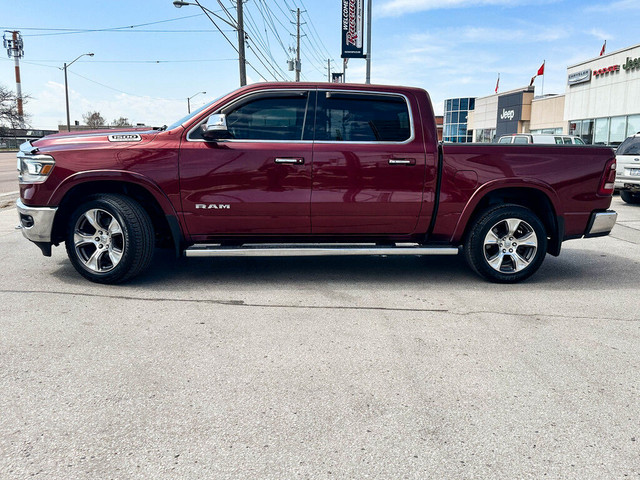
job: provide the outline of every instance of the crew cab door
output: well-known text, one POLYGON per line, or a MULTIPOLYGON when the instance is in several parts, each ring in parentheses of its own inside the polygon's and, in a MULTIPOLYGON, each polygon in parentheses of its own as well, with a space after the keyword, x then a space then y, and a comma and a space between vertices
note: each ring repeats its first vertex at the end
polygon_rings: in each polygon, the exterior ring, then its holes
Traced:
POLYGON ((421 211, 426 161, 422 132, 415 127, 412 111, 417 111, 417 105, 412 109, 409 99, 402 95, 382 93, 318 90, 315 132, 311 213, 313 234, 408 234, 414 231, 421 211))
POLYGON ((277 90, 273 89, 250 93, 215 112, 225 114, 230 138, 213 142, 204 140, 199 126, 192 130, 181 144, 180 161, 180 178, 184 216, 190 234, 200 240, 199 236, 245 234, 310 234, 310 212, 312 141, 303 138, 312 134, 311 126, 306 124, 308 105, 315 100, 315 94, 305 90, 277 90))

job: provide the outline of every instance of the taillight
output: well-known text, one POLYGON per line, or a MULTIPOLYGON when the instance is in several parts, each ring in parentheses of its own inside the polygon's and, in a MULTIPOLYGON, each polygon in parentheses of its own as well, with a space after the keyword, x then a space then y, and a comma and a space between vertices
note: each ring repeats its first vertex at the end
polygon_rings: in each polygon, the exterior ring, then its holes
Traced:
POLYGON ((603 173, 598 191, 598 194, 605 196, 613 194, 616 175, 616 159, 612 158, 606 163, 605 168, 603 173))

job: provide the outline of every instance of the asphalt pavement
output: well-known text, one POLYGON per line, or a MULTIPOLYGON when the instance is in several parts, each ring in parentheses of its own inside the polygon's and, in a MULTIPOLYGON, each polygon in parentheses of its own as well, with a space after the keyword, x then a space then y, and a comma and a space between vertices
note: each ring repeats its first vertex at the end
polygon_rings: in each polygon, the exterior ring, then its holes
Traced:
POLYGON ((14 210, 0 210, 0 479, 7 479, 320 479, 612 479, 640 477, 640 319, 638 277, 640 266, 640 206, 625 205, 616 196, 613 207, 621 216, 610 237, 566 242, 559 258, 548 256, 538 273, 527 282, 509 286, 487 283, 470 272, 461 257, 245 258, 173 259, 169 252, 159 251, 149 272, 124 286, 102 286, 89 283, 76 274, 60 246, 47 259, 14 228, 18 220, 14 210))

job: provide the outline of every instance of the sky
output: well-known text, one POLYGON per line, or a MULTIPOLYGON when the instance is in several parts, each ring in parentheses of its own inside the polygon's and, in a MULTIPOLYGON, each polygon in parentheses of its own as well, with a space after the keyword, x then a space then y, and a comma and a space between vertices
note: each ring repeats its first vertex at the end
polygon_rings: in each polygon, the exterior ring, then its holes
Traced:
MULTIPOLYGON (((66 122, 63 65, 88 52, 96 55, 82 57, 68 68, 71 121, 80 120, 88 111, 98 111, 109 122, 124 116, 134 123, 158 126, 171 123, 187 113, 187 98, 195 95, 190 102, 194 109, 240 86, 236 51, 197 6, 174 7, 171 0, 66 0, 60 3, 49 0, 2 1, 1 30, 20 30, 24 41, 24 56, 21 60, 22 89, 30 98, 25 107, 31 127, 53 129, 66 122)), ((526 86, 545 61, 544 94, 565 93, 567 66, 597 57, 605 40, 607 53, 640 43, 640 0, 595 1, 511 0, 373 0, 372 33, 372 83, 417 86, 429 91, 436 113, 442 114, 444 99, 458 97, 482 97, 493 93, 500 74, 499 92, 526 86)), ((326 81, 328 57, 332 59, 332 69, 341 69, 340 48, 341 0, 246 0, 244 6, 248 45, 248 83, 294 77, 287 67, 289 48, 295 46, 293 9, 302 9, 302 80, 326 81)), ((15 90, 14 63, 0 51, 0 85, 15 90)), ((220 16, 235 15, 235 0, 201 0, 201 4, 220 16)), ((350 59, 346 73, 348 82, 365 82, 365 60, 350 59)), ((213 17, 234 46, 238 38, 230 26, 213 17)), ((536 95, 542 94, 542 76, 535 79, 536 95)))

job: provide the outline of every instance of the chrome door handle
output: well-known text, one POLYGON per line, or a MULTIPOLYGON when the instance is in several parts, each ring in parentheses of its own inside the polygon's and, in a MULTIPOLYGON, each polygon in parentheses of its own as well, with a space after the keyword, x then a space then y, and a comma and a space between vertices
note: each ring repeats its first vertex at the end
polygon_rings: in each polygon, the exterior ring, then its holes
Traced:
POLYGON ((415 163, 415 159, 409 159, 391 158, 393 159, 389 159, 388 163, 391 165, 414 165, 415 163))
POLYGON ((278 164, 289 164, 300 165, 304 164, 304 158, 276 158, 275 157, 274 162, 278 164))

